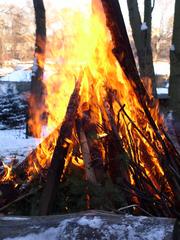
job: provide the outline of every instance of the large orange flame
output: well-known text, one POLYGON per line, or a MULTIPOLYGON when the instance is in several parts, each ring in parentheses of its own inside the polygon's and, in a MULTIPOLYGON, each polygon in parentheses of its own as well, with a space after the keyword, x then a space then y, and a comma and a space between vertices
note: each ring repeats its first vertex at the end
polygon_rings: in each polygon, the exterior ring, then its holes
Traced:
MULTIPOLYGON (((96 111, 100 111, 93 114, 95 122, 101 122, 101 117, 100 110, 97 110, 97 106, 103 107, 103 103, 106 97, 107 89, 115 90, 117 98, 121 101, 121 104, 125 104, 125 110, 128 115, 137 126, 146 130, 147 135, 150 136, 153 142, 153 131, 145 117, 144 111, 138 101, 130 84, 116 60, 112 52, 113 47, 110 34, 105 24, 105 17, 103 13, 101 5, 98 1, 94 1, 93 6, 93 10, 88 16, 83 13, 70 10, 64 10, 60 12, 61 25, 63 26, 63 30, 60 31, 53 43, 50 43, 50 50, 52 59, 55 63, 53 67, 53 74, 45 80, 47 94, 46 97, 46 103, 48 115, 48 121, 46 131, 50 132, 61 123, 65 114, 70 96, 73 91, 76 78, 83 72, 83 76, 81 86, 81 101, 79 109, 80 114, 85 103, 88 103, 96 111)), ((140 143, 148 152, 152 157, 153 161, 156 162, 155 167, 158 168, 158 172, 163 175, 163 172, 159 165, 155 155, 153 151, 145 139, 140 143)), ((47 159, 51 159, 53 148, 53 146, 49 152, 46 145, 45 148, 41 147, 38 161, 44 168, 46 164, 40 153, 44 150, 47 159)), ((133 133, 133 138, 137 139, 141 137, 138 134, 131 125, 129 130, 133 133)), ((120 107, 118 103, 113 104, 115 115, 117 115, 120 107)), ((153 114, 156 118, 156 121, 159 121, 157 109, 153 109, 153 114)), ((143 164, 147 165, 143 159, 143 152, 140 152, 139 154, 143 164)), ((126 127, 122 124, 123 134, 126 134, 126 127)), ((58 137, 54 137, 55 142, 58 137)))
MULTIPOLYGON (((114 99, 112 106, 115 118, 116 124, 120 124, 119 134, 123 142, 125 149, 131 157, 139 163, 144 172, 148 176, 155 187, 160 191, 160 186, 157 180, 163 177, 164 173, 159 163, 157 151, 160 153, 164 151, 156 138, 153 130, 145 115, 144 111, 135 94, 131 85, 112 52, 113 46, 110 33, 106 26, 105 19, 100 1, 93 1, 93 9, 91 5, 87 6, 88 11, 85 13, 75 11, 68 9, 59 12, 59 17, 62 27, 53 38, 53 42, 49 43, 47 55, 55 63, 50 65, 47 60, 46 67, 52 72, 51 76, 45 78, 46 92, 45 101, 46 111, 48 114, 48 119, 46 129, 48 133, 54 131, 51 138, 43 142, 37 150, 36 161, 33 157, 29 163, 28 175, 30 176, 49 166, 56 142, 59 128, 63 120, 69 100, 74 88, 76 79, 81 75, 81 86, 80 95, 81 99, 79 105, 78 114, 81 115, 84 108, 91 108, 91 120, 95 123, 102 123, 102 118, 104 118, 109 129, 111 129, 107 116, 104 105, 107 98, 107 92, 112 91, 114 99), (118 114, 123 105, 124 110, 123 121, 118 122, 118 114), (133 151, 132 145, 136 146, 137 152, 133 151)), ((149 109, 157 125, 162 124, 162 120, 159 116, 158 111, 158 106, 149 109)), ((77 165, 72 151, 70 151, 71 160, 77 165)), ((132 172, 130 175, 131 185, 135 184, 132 172)), ((78 164, 83 168, 82 158, 78 164)), ((102 131, 100 135, 107 134, 102 131)), ((37 124, 36 128, 41 129, 37 124)), ((73 149, 73 141, 71 144, 73 149)))

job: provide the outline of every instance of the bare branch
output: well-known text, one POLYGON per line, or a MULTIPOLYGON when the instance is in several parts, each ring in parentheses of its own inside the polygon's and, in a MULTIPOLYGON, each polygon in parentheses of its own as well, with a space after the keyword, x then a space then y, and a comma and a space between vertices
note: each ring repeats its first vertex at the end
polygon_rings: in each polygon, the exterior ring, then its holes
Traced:
POLYGON ((155 5, 155 0, 153 0, 151 10, 151 14, 153 12, 155 5))

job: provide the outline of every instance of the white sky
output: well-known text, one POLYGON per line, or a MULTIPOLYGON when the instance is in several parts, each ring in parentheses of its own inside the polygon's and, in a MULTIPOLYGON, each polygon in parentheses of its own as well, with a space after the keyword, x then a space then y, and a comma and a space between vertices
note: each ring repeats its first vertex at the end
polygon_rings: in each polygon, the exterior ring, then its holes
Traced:
MULTIPOLYGON (((155 6, 152 17, 153 26, 155 27, 159 27, 163 23, 165 26, 167 19, 168 21, 169 16, 173 15, 174 9, 174 4, 175 0, 155 0, 155 6)), ((46 11, 51 8, 55 7, 56 9, 66 7, 70 7, 81 8, 89 2, 91 0, 54 0, 48 1, 50 0, 44 0, 44 2, 46 6, 46 11), (48 5, 51 4, 51 6, 48 5)), ((22 7, 26 6, 28 2, 32 3, 32 0, 0 0, 0 4, 6 4, 11 3, 20 7, 22 7)), ((129 25, 128 13, 127 8, 127 0, 119 0, 124 17, 126 24, 129 25)), ((138 0, 140 10, 143 12, 143 4, 144 0, 138 0)))

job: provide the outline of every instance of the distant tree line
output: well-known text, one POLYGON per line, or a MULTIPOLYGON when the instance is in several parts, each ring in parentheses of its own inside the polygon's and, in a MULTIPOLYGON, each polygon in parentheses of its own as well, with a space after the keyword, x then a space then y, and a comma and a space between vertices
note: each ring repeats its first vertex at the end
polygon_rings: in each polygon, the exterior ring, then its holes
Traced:
POLYGON ((33 24, 30 24, 31 20, 31 16, 25 9, 21 9, 21 8, 14 5, 0 5, 0 66, 2 66, 4 62, 12 59, 25 60, 32 60, 33 51, 34 49, 34 45, 33 34, 34 28, 33 24))

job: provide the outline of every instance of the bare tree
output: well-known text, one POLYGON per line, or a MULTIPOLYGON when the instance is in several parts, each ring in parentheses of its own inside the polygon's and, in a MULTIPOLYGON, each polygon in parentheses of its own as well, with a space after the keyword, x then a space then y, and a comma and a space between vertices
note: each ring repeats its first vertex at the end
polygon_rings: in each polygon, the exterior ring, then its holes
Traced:
POLYGON ((179 121, 180 121, 180 96, 179 92, 180 86, 180 0, 176 0, 175 5, 174 22, 173 31, 172 44, 170 50, 170 104, 174 113, 175 118, 179 121))
POLYGON ((31 17, 27 13, 27 8, 23 9, 17 6, 13 5, 6 4, 4 5, 0 5, 0 60, 2 66, 5 61, 6 60, 10 60, 14 58, 21 60, 30 60, 30 53, 32 50, 33 45, 32 42, 33 37, 32 34, 32 29, 29 23, 31 21, 31 17))
POLYGON ((2 35, 3 31, 3 19, 0 19, 0 30, 1 34, 0 39, 0 67, 2 67, 3 61, 3 52, 4 54, 3 47, 3 35, 2 37, 3 33, 2 35))
POLYGON ((153 94, 156 98, 156 91, 155 74, 154 72, 153 61, 151 43, 151 19, 152 11, 154 7, 155 1, 153 1, 153 5, 151 0, 144 0, 144 22, 142 23, 140 14, 137 0, 127 0, 127 4, 128 6, 130 23, 132 30, 133 37, 137 52, 139 67, 140 74, 145 86, 147 85, 146 81, 150 78, 152 81, 152 88, 153 94))
POLYGON ((42 115, 41 108, 42 110, 43 101, 44 87, 43 83, 44 67, 45 58, 46 38, 46 20, 45 9, 44 5, 43 0, 33 0, 34 8, 35 12, 36 32, 35 45, 34 62, 32 71, 31 88, 30 110, 29 122, 28 133, 29 133, 37 137, 41 136, 40 135, 41 129, 37 130, 35 133, 32 129, 34 125, 35 126, 41 122, 42 115))

